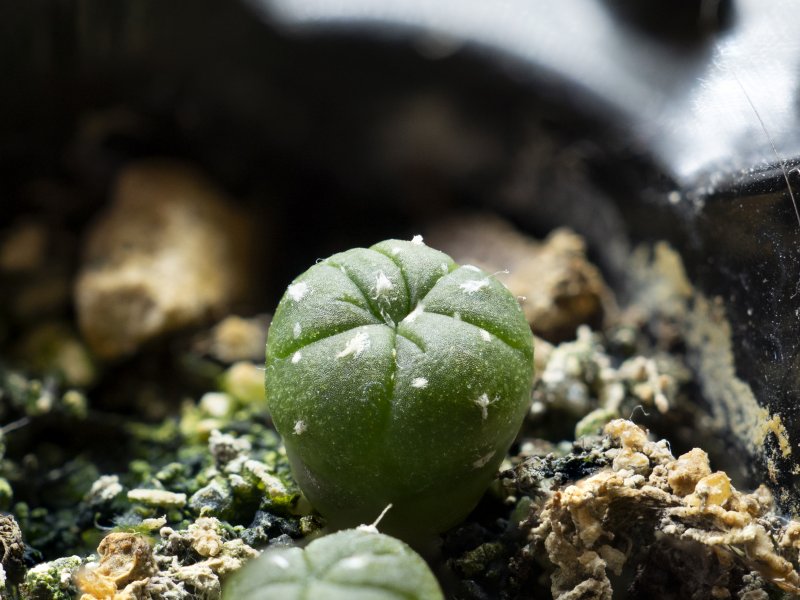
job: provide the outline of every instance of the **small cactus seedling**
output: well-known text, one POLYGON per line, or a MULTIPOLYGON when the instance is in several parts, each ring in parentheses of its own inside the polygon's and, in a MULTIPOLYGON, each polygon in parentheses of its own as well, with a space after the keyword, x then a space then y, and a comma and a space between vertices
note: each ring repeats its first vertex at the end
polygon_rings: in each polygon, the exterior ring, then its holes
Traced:
POLYGON ((390 240, 337 254, 312 266, 289 286, 275 313, 267 342, 266 398, 276 427, 283 436, 294 476, 310 501, 335 527, 345 527, 371 520, 388 504, 393 504, 381 528, 407 540, 443 530, 459 522, 478 502, 515 437, 527 409, 532 376, 533 345, 531 332, 515 297, 498 281, 473 265, 457 266, 449 256, 426 246, 418 236, 411 241, 390 240))
POLYGON ((262 555, 233 576, 224 586, 223 600, 301 599, 353 600, 444 600, 437 581, 424 560, 407 545, 396 539, 365 528, 359 528, 339 532, 313 541, 305 548, 268 548, 262 555))

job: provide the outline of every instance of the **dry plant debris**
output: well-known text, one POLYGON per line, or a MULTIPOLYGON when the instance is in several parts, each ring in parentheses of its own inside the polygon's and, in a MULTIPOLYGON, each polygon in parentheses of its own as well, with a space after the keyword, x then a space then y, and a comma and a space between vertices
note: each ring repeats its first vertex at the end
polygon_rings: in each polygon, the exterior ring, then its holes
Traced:
MULTIPOLYGON (((611 600, 613 592, 612 579, 628 569, 633 579, 629 589, 635 596, 654 591, 662 598, 732 598, 731 591, 745 590, 756 579, 791 594, 800 594, 800 575, 797 570, 800 527, 796 521, 786 522, 776 517, 771 493, 763 486, 748 494, 735 490, 725 472, 712 472, 706 452, 696 448, 675 459, 666 441, 650 441, 645 431, 630 421, 618 419, 606 424, 604 441, 594 445, 592 458, 583 458, 600 466, 594 473, 563 487, 555 486, 533 507, 525 525, 530 531, 530 542, 520 556, 538 560, 550 570, 552 595, 555 600, 611 600), (668 586, 663 588, 665 577, 672 577, 668 586)), ((518 481, 526 478, 525 471, 536 467, 530 459, 516 468, 518 481)), ((537 477, 528 473, 528 482, 537 477)))

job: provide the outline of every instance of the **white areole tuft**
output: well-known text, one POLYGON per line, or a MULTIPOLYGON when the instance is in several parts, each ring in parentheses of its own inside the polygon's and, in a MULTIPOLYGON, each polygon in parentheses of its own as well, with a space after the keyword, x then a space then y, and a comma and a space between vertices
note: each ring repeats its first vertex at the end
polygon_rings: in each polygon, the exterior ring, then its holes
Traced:
POLYGON ((488 408, 492 402, 486 393, 483 393, 473 402, 480 408, 482 419, 485 420, 488 418, 488 408))
POLYGON ((290 298, 296 302, 301 300, 309 291, 308 285, 304 282, 297 282, 299 283, 292 284, 288 286, 287 291, 290 298))
POLYGON ((277 554, 272 554, 269 560, 277 567, 281 569, 286 569, 290 567, 289 561, 284 557, 277 554))
POLYGON ((428 384, 428 380, 426 378, 422 377, 418 377, 418 378, 413 379, 411 383, 411 386, 418 389, 422 389, 426 388, 428 384))
POLYGON ((412 243, 416 245, 422 245, 424 244, 423 237, 420 235, 416 235, 412 237, 411 243, 412 243))
POLYGON ((459 286, 465 293, 470 294, 474 293, 480 290, 489 285, 488 279, 483 279, 481 280, 469 280, 462 283, 459 286))
POLYGON ((352 355, 357 358, 367 349, 369 348, 371 343, 369 336, 366 332, 363 331, 358 333, 350 339, 343 350, 335 356, 338 358, 343 358, 352 355))
POLYGON ((388 291, 390 291, 394 287, 392 283, 383 271, 379 271, 376 276, 375 295, 379 296, 388 291))

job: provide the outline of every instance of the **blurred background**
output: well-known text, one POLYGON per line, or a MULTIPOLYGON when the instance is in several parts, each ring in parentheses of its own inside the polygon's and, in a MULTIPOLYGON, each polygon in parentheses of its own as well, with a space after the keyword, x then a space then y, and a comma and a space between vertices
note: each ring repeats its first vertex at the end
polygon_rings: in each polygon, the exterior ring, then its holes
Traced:
MULTIPOLYGON (((75 312, 71 280, 85 256, 103 262, 103 241, 84 241, 124 172, 132 190, 148 179, 127 169, 154 156, 191 165, 235 213, 229 226, 251 231, 252 268, 235 300, 245 313, 273 305, 290 279, 314 260, 351 245, 367 245, 386 237, 411 237, 421 225, 460 209, 490 209, 536 237, 565 224, 585 236, 591 257, 624 302, 627 260, 634 243, 664 239, 679 249, 692 282, 706 295, 719 298, 731 323, 735 370, 769 414, 780 413, 792 448, 800 441, 800 416, 796 407, 800 273, 798 238, 800 219, 791 193, 800 151, 797 93, 800 53, 796 12, 789 1, 702 0, 673 3, 663 0, 448 2, 339 0, 197 1, 190 5, 144 0, 132 3, 38 1, 0 3, 0 68, 4 78, 0 104, 0 225, 5 240, 34 223, 48 232, 38 254, 32 270, 11 261, 12 277, 42 278, 37 294, 18 299, 6 283, 2 337, 8 339, 33 320, 75 312)), ((779 451, 775 485, 790 492, 785 505, 799 496, 793 459, 779 451)), ((765 454, 739 454, 755 470, 763 469, 765 454)), ((200 255, 203 243, 186 250, 200 255)), ((231 290, 242 283, 233 273, 231 290)))

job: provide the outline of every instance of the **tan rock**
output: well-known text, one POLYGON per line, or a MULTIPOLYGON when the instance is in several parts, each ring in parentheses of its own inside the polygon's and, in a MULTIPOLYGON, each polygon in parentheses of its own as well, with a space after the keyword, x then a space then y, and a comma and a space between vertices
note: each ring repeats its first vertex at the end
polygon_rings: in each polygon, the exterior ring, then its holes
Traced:
POLYGON ((142 596, 135 592, 143 582, 157 571, 151 546, 147 538, 139 534, 116 532, 108 535, 100 542, 97 551, 100 556, 100 563, 89 563, 76 577, 79 589, 82 593, 81 600, 133 600, 142 596))
POLYGON ((577 327, 582 324, 600 325, 605 313, 613 308, 613 298, 598 269, 587 261, 585 244, 581 237, 566 229, 554 230, 542 243, 522 234, 507 222, 494 215, 477 215, 451 219, 440 223, 426 233, 427 244, 450 254, 459 264, 473 264, 496 276, 519 298, 527 319, 535 333, 548 341, 557 342, 573 338, 577 327))
POLYGON ((128 167, 119 176, 111 205, 90 230, 85 241, 83 262, 74 290, 79 326, 84 337, 97 355, 109 359, 131 354, 142 344, 167 332, 204 321, 225 312, 232 303, 246 292, 249 268, 248 259, 252 233, 245 216, 237 212, 225 196, 200 174, 189 167, 175 162, 145 162, 128 167))
POLYGON ((603 431, 614 440, 619 442, 624 450, 634 452, 643 450, 648 442, 647 436, 646 432, 630 420, 622 419, 615 419, 607 424, 603 431))
POLYGON ((270 315, 260 315, 250 318, 244 318, 234 315, 229 315, 204 334, 198 337, 193 345, 193 350, 209 355, 219 361, 230 364, 242 361, 248 361, 263 362, 266 344, 266 335, 270 321, 270 315))
POLYGON ((152 549, 147 538, 139 534, 127 533, 111 533, 102 540, 98 547, 98 552, 101 558, 97 571, 112 580, 119 587, 123 587, 132 581, 145 578, 154 572, 155 568, 152 555, 152 549))
POLYGON ((699 505, 704 506, 709 505, 724 506, 732 495, 732 488, 730 479, 726 473, 719 471, 700 479, 695 487, 695 491, 691 495, 687 496, 685 502, 689 505, 699 505))
POLYGON ((686 496, 694 492, 697 484, 704 478, 711 475, 710 465, 708 456, 706 452, 698 448, 695 448, 680 456, 675 462, 670 465, 668 480, 670 486, 675 494, 679 496, 686 496))

